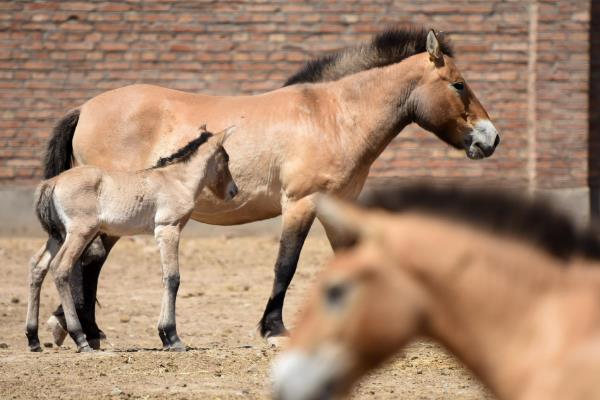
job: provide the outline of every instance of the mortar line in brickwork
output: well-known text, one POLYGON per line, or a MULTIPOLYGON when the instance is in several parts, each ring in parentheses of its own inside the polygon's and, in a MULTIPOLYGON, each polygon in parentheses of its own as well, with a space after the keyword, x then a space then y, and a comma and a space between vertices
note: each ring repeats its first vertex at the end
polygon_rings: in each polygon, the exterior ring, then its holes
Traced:
POLYGON ((536 73, 537 65, 537 49, 538 27, 538 7, 537 0, 530 0, 529 11, 528 59, 527 105, 527 166, 528 188, 531 193, 535 190, 536 182, 537 155, 536 150, 537 116, 536 103, 536 83, 537 77, 536 73))

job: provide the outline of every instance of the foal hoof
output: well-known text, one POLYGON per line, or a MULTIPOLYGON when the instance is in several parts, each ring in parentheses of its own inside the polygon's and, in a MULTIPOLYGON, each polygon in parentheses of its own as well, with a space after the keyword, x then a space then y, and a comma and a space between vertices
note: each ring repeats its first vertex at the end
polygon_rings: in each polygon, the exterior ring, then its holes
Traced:
POLYGON ((270 336, 265 339, 270 347, 278 348, 282 348, 288 345, 290 340, 288 336, 270 336))
POLYGON ((53 337, 54 344, 58 346, 62 345, 67 335, 67 331, 66 330, 61 323, 61 322, 56 316, 52 315, 47 321, 47 325, 50 329, 52 333, 53 337))

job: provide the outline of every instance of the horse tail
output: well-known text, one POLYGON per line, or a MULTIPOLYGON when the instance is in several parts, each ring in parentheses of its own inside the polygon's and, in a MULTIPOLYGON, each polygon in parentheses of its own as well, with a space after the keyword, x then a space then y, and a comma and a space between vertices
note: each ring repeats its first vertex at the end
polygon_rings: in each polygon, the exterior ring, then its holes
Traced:
POLYGON ((34 199, 35 209, 37 217, 44 230, 47 232, 50 237, 56 240, 60 243, 63 239, 62 234, 64 230, 64 226, 57 213, 54 203, 54 196, 55 180, 45 180, 39 184, 35 192, 34 199))
POLYGON ((70 168, 72 163, 73 152, 72 141, 79 118, 80 114, 80 109, 75 109, 66 114, 53 128, 52 136, 48 143, 44 161, 44 178, 48 179, 53 177, 70 168))

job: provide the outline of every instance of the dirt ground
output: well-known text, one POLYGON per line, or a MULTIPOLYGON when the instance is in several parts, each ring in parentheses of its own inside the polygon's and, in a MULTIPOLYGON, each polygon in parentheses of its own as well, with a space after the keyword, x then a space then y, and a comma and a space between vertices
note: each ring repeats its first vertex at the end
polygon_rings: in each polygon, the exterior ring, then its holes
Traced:
MULTIPOLYGON (((71 341, 61 348, 45 348, 43 353, 27 353, 24 331, 27 296, 27 261, 43 240, 26 238, 0 239, 0 366, 0 395, 1 399, 74 398, 154 399, 158 398, 193 399, 269 398, 269 364, 278 351, 269 347, 257 334, 255 329, 271 287, 272 267, 277 249, 277 238, 269 236, 235 238, 184 238, 181 248, 181 284, 177 307, 178 332, 191 350, 185 353, 160 352, 160 341, 155 329, 161 296, 161 278, 158 254, 151 238, 123 239, 116 247, 105 266, 100 280, 98 322, 108 336, 103 350, 89 354, 77 354, 71 341)), ((450 356, 433 343, 421 341, 413 344, 404 353, 364 381, 355 391, 355 398, 408 399, 472 399, 491 398, 484 388, 450 356)), ((309 237, 287 300, 285 319, 291 326, 304 294, 319 268, 332 253, 324 237, 318 235, 309 237)), ((44 323, 59 302, 51 277, 44 284, 40 317, 40 337, 42 344, 52 341, 44 323)))

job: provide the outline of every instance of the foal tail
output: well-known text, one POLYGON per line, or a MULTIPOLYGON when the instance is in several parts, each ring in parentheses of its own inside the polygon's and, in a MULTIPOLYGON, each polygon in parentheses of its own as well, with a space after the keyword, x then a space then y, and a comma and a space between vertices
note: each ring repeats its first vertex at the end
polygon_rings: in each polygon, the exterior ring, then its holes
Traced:
POLYGON ((71 167, 73 151, 72 141, 79 118, 80 114, 80 109, 75 109, 66 114, 56 125, 53 130, 51 139, 49 140, 44 160, 44 178, 48 179, 57 175, 71 167))
POLYGON ((36 213, 38 219, 43 228, 48 234, 52 238, 58 241, 59 243, 63 241, 62 233, 64 230, 64 226, 58 215, 54 204, 53 197, 55 182, 54 180, 47 180, 40 183, 37 188, 35 194, 34 201, 36 213))

